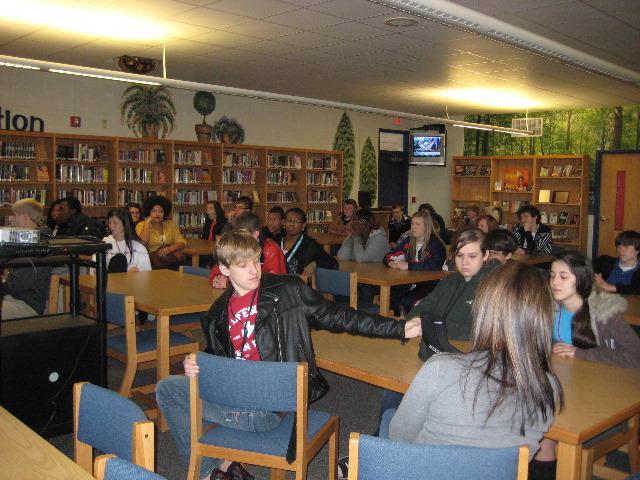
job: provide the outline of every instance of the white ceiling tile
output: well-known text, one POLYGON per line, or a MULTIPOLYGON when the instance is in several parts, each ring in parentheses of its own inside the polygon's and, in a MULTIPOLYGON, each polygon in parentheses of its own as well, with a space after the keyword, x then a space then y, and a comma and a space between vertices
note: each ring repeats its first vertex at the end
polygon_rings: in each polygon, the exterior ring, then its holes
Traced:
POLYGON ((303 30, 310 30, 345 22, 342 18, 306 9, 300 9, 275 15, 269 17, 269 21, 279 24, 296 28, 303 30))
POLYGON ((405 35, 425 41, 436 43, 437 42, 449 41, 467 38, 477 38, 473 34, 425 20, 420 27, 402 33, 405 35))
POLYGON ((264 39, 271 39, 295 33, 299 31, 298 29, 281 25, 266 21, 260 20, 255 20, 255 21, 244 23, 230 27, 224 29, 225 31, 264 39))
POLYGON ((183 3, 176 0, 136 0, 133 2, 130 0, 111 0, 106 2, 102 2, 104 10, 110 11, 114 13, 125 13, 129 15, 147 20, 154 18, 167 18, 193 8, 192 6, 183 3))
POLYGON ((77 47, 96 40, 95 36, 71 34, 47 28, 44 28, 6 43, 2 48, 3 53, 8 55, 24 57, 32 57, 33 52, 37 54, 37 58, 46 58, 46 55, 71 48, 77 47))
POLYGON ((244 16, 248 16, 261 19, 273 15, 297 9, 299 7, 273 0, 221 0, 210 8, 234 14, 244 16))
POLYGON ((239 46, 255 42, 257 38, 237 34, 222 30, 212 30, 206 33, 192 37, 191 40, 219 46, 231 46, 229 47, 239 46))
POLYGON ((26 35, 31 34, 39 30, 41 27, 36 27, 16 24, 13 22, 6 22, 0 20, 0 46, 8 42, 16 40, 26 35))
POLYGON ((284 55, 288 53, 292 53, 298 51, 303 50, 303 47, 293 45, 271 40, 261 40, 261 41, 245 45, 241 47, 241 50, 267 55, 274 56, 284 55))
POLYGON ((383 35, 387 33, 386 31, 360 23, 354 22, 345 22, 340 24, 322 27, 312 31, 317 33, 342 40, 349 40, 353 41, 358 39, 383 35))
POLYGON ((209 8, 203 7, 198 7, 175 15, 170 18, 194 25, 203 26, 214 29, 218 29, 232 26, 251 21, 254 18, 227 13, 209 8))
POLYGON ((395 51, 400 51, 411 48, 419 49, 428 47, 429 43, 419 39, 396 33, 387 34, 380 36, 359 39, 356 43, 367 45, 378 48, 395 51))
POLYGON ((574 2, 564 3, 536 8, 533 8, 517 12, 517 15, 527 21, 538 23, 542 25, 547 25, 558 24, 573 21, 582 21, 600 17, 601 13, 597 10, 579 1, 572 1, 574 2))
POLYGON ((398 11, 388 7, 372 2, 336 0, 332 0, 327 2, 313 5, 307 8, 312 10, 337 16, 349 20, 356 20, 383 15, 390 16, 397 16, 398 11))
POLYGON ((333 37, 329 37, 313 32, 301 32, 284 36, 278 38, 279 41, 308 48, 320 48, 327 45, 341 43, 343 42, 333 37))

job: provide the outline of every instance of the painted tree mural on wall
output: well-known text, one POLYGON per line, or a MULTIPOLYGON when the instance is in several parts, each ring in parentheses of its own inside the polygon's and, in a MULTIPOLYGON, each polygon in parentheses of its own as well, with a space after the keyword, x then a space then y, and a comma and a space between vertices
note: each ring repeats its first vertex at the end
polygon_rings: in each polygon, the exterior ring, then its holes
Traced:
POLYGON ((370 137, 367 137, 361 153, 359 185, 359 191, 368 191, 371 195, 372 203, 376 201, 378 180, 377 175, 377 157, 376 152, 370 137))
POLYGON ((350 196, 353 185, 355 161, 355 138, 351 121, 346 111, 344 112, 338 125, 333 145, 333 150, 343 151, 343 198, 346 199, 350 196))

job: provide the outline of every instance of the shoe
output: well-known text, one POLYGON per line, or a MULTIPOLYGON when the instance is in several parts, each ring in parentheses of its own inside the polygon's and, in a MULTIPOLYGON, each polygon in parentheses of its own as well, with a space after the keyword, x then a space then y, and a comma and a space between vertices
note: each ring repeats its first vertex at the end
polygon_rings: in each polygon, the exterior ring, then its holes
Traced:
POLYGON ((348 462, 349 458, 348 456, 344 456, 338 459, 338 480, 347 480, 348 478, 348 462))
POLYGON ((229 480, 254 480, 254 476, 249 473, 241 464, 237 462, 233 462, 229 467, 226 472, 228 476, 229 480))

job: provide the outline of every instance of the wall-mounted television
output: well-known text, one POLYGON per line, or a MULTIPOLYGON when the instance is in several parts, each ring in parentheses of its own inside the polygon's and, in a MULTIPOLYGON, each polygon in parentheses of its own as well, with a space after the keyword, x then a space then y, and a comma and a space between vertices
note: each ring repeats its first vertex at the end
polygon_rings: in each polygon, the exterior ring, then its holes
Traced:
POLYGON ((410 133, 410 165, 431 165, 444 166, 445 162, 446 134, 419 132, 414 131, 410 133))

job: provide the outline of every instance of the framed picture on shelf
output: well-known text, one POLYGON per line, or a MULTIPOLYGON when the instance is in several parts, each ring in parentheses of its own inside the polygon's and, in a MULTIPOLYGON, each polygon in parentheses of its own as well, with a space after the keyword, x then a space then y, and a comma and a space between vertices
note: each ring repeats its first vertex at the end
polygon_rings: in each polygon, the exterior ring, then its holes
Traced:
POLYGON ((473 164, 469 166, 469 176, 475 176, 477 173, 477 165, 473 164))
POLYGON ((553 194, 553 203, 557 203, 564 204, 568 203, 569 197, 569 192, 567 191, 555 191, 553 194))
POLYGON ((541 166, 539 174, 540 177, 545 177, 549 176, 549 168, 545 166, 541 166))
POLYGON ((494 190, 497 191, 501 191, 502 189, 502 181, 498 180, 497 179, 494 183, 494 190))
POLYGON ((566 225, 567 223, 569 213, 565 211, 561 211, 559 214, 558 219, 558 224, 561 225, 566 225))
POLYGON ((530 171, 528 168, 504 168, 504 191, 529 191, 531 186, 530 171))
POLYGON ((485 164, 483 166, 482 164, 479 174, 481 176, 489 176, 490 174, 490 166, 485 164))
POLYGON ((549 223, 547 213, 544 211, 540 211, 540 223, 545 224, 549 223))
POLYGON ((556 212, 551 212, 548 217, 549 221, 549 225, 550 224, 554 225, 558 223, 558 213, 556 212))
POLYGON ((572 225, 579 225, 580 223, 580 218, 579 214, 574 214, 571 216, 570 223, 572 225))
POLYGON ((553 177, 561 176, 562 172, 562 166, 560 165, 553 165, 553 167, 551 175, 553 177))
POLYGON ((456 165, 455 168, 455 175, 458 176, 462 176, 464 173, 464 166, 460 165, 456 165))
POLYGON ((562 176, 570 177, 572 174, 573 170, 573 166, 572 164, 568 164, 563 167, 562 176))
POLYGON ((541 203, 548 203, 550 202, 551 194, 551 190, 546 189, 542 189, 539 191, 539 195, 538 202, 541 203))

